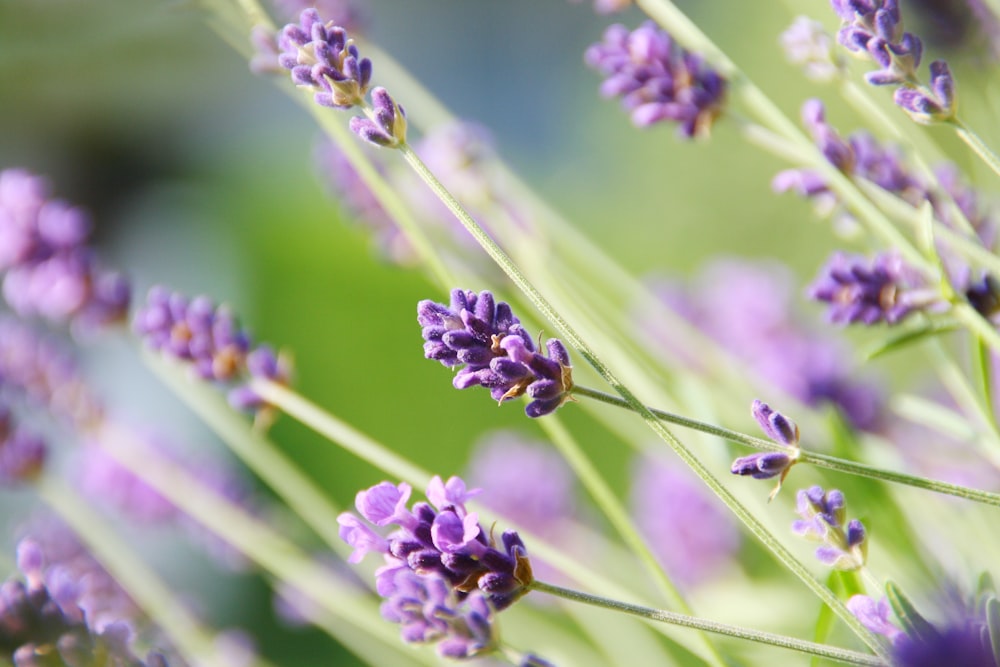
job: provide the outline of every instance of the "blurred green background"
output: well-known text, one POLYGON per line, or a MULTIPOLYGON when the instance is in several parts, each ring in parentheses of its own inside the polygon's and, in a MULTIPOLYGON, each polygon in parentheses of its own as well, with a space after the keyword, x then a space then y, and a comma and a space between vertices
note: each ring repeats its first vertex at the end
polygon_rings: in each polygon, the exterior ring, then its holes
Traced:
MULTIPOLYGON (((423 359, 414 306, 422 298, 445 299, 417 272, 388 265, 380 259, 362 228, 346 223, 314 173, 313 146, 320 133, 306 113, 266 80, 251 74, 245 61, 209 28, 197 3, 120 0, 0 0, 0 168, 22 166, 50 177, 55 193, 92 211, 105 260, 133 277, 138 297, 156 282, 232 304, 257 338, 294 351, 300 392, 445 477, 463 469, 470 444, 485 429, 507 426, 530 429, 517 406, 499 409, 477 392, 454 392, 446 369, 423 359)), ((794 195, 773 196, 769 180, 786 164, 744 143, 735 124, 723 118, 708 142, 680 142, 669 127, 636 131, 616 102, 597 97, 598 77, 583 66, 582 54, 613 19, 634 27, 644 18, 636 9, 610 19, 563 0, 371 0, 368 38, 401 62, 456 114, 491 127, 501 156, 563 214, 636 273, 690 274, 713 255, 769 256, 790 263, 804 286, 835 244, 830 227, 794 195)), ((683 8, 795 119, 804 97, 830 94, 785 63, 777 37, 794 16, 785 3, 683 2, 683 8)), ((90 372, 120 410, 198 444, 212 441, 144 370, 130 348, 101 341, 90 372)), ((280 665, 350 664, 318 633, 288 635, 275 630, 264 584, 247 575, 222 597, 236 603, 214 610, 220 625, 241 625, 259 636, 264 653, 280 665)), ((345 507, 358 490, 383 476, 285 418, 273 428, 273 437, 345 507)), ((834 28, 828 5, 818 0, 794 5, 834 28)), ((857 120, 833 102, 832 119, 847 133, 857 120)), ((586 444, 594 457, 613 459, 593 437, 586 444)), ((579 431, 592 427, 581 410, 569 421, 579 431)), ((608 467, 615 487, 624 488, 624 469, 608 467)))

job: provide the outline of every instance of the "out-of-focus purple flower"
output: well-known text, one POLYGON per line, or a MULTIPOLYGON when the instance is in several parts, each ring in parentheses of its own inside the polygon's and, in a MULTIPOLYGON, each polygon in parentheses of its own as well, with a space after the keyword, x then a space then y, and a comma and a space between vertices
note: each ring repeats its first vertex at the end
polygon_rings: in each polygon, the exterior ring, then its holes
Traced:
POLYGON ((848 609, 866 628, 875 633, 887 637, 895 646, 908 640, 903 630, 896 626, 890 618, 891 610, 888 599, 884 597, 877 602, 868 596, 862 595, 854 595, 845 603, 848 609))
POLYGON ((360 34, 367 25, 369 17, 362 4, 357 0, 273 0, 273 4, 283 19, 291 21, 298 19, 303 11, 313 7, 322 21, 331 22, 352 34, 360 34))
POLYGON ((302 11, 298 23, 286 25, 279 34, 278 45, 281 51, 278 60, 281 66, 291 71, 291 78, 296 85, 313 91, 315 101, 323 106, 345 109, 364 105, 364 98, 369 86, 372 70, 371 60, 361 58, 356 47, 343 28, 336 25, 333 21, 323 22, 315 8, 309 8, 302 11))
POLYGON ((914 312, 934 305, 940 299, 934 291, 921 289, 920 275, 907 266, 897 254, 878 254, 870 264, 863 258, 835 252, 809 290, 810 298, 830 304, 828 315, 829 321, 840 324, 859 323, 871 325, 881 322, 895 325, 914 312))
POLYGON ((401 571, 411 571, 424 577, 433 576, 442 578, 461 600, 478 588, 495 610, 503 610, 526 592, 526 586, 532 582, 531 568, 523 542, 515 531, 505 531, 499 543, 479 524, 477 514, 468 512, 463 500, 468 495, 461 479, 451 478, 446 484, 437 476, 432 482, 428 495, 445 506, 436 509, 427 503, 418 502, 410 509, 406 506, 411 490, 405 483, 398 486, 383 482, 357 494, 356 507, 360 515, 369 523, 380 528, 393 524, 399 528, 384 537, 350 513, 343 513, 338 519, 341 537, 356 550, 350 559, 356 563, 368 552, 381 552, 387 563, 376 572, 377 588, 382 597, 391 598, 396 592, 396 574, 401 571))
MULTIPOLYGON (((290 381, 291 367, 288 359, 277 354, 267 345, 253 346, 249 334, 241 328, 234 314, 224 306, 216 306, 206 295, 190 299, 180 293, 172 292, 161 286, 150 289, 146 305, 136 313, 133 324, 134 331, 153 349, 176 360, 190 364, 198 376, 205 380, 228 383, 249 377, 284 384, 290 381)), ((260 417, 267 417, 268 406, 249 386, 238 386, 230 392, 230 402, 237 408, 253 411, 260 417)))
POLYGON ((123 321, 130 302, 130 287, 121 275, 103 270, 98 266, 93 249, 86 245, 91 231, 91 223, 85 212, 62 201, 50 198, 48 185, 43 178, 19 169, 0 170, 0 272, 4 273, 3 290, 5 299, 18 314, 29 317, 40 316, 56 322, 70 322, 75 331, 86 332, 123 321))
POLYGON ((417 311, 424 341, 425 358, 438 360, 447 367, 464 366, 454 377, 453 384, 458 390, 478 385, 490 389, 491 396, 499 402, 526 395, 533 400, 526 406, 526 414, 532 418, 551 413, 569 399, 572 386, 572 369, 568 352, 558 339, 549 339, 546 344, 548 356, 536 351, 534 343, 506 302, 496 302, 490 291, 474 292, 457 289, 452 291, 449 306, 427 300, 419 302, 417 311))
POLYGON ((781 36, 780 41, 789 62, 802 68, 807 77, 812 80, 824 82, 833 80, 842 75, 846 66, 835 49, 833 37, 825 29, 822 24, 805 16, 799 16, 781 36))
POLYGON ((946 62, 939 60, 931 63, 930 68, 931 79, 928 86, 900 87, 894 92, 894 101, 900 107, 915 121, 922 124, 929 124, 953 120, 957 112, 956 86, 954 78, 946 62))
POLYGON ((404 108, 393 100, 385 88, 377 87, 372 90, 372 117, 368 118, 355 117, 350 120, 350 127, 353 132, 366 141, 375 145, 386 148, 395 148, 406 143, 407 122, 404 108))
POLYGON ((0 486, 6 486, 34 480, 42 471, 47 455, 47 448, 42 438, 15 423, 13 416, 6 404, 0 403, 0 486))
POLYGON ((685 468, 657 459, 642 458, 635 461, 632 467, 630 503, 637 526, 666 570, 676 582, 688 587, 694 587, 712 578, 733 564, 740 545, 739 530, 732 517, 711 493, 685 468))
POLYGON ((816 556, 823 563, 837 570, 855 570, 864 566, 867 556, 867 542, 865 529, 859 520, 853 519, 845 525, 846 513, 846 503, 843 493, 838 490, 832 490, 826 493, 820 486, 814 486, 806 490, 800 490, 797 495, 797 512, 802 518, 792 523, 792 529, 797 535, 822 544, 816 549, 816 556))
POLYGON ((893 653, 894 663, 902 667, 937 667, 943 665, 978 667, 998 667, 987 638, 984 642, 985 624, 981 622, 965 621, 937 631, 930 637, 917 639, 908 637, 896 644, 893 653))
MULTIPOLYGON (((746 365, 752 377, 811 406, 833 405, 855 428, 875 431, 881 426, 884 400, 879 390, 870 380, 860 379, 852 368, 850 350, 836 340, 808 329, 795 316, 792 300, 792 275, 784 265, 721 258, 709 264, 687 285, 672 281, 659 281, 653 285, 654 292, 661 296, 665 306, 688 321, 704 335, 746 365)), ((680 349, 667 323, 657 321, 644 311, 637 314, 643 330, 648 332, 653 349, 685 355, 685 363, 703 364, 704 359, 695 352, 680 349)))
POLYGON ((752 414, 767 437, 788 448, 788 452, 760 452, 735 459, 731 467, 731 473, 743 476, 750 476, 756 479, 767 479, 779 477, 778 483, 770 495, 771 500, 778 493, 791 467, 797 462, 799 454, 799 430, 797 425, 784 415, 772 409, 766 404, 755 398, 752 405, 752 414))
POLYGON ((603 97, 620 97, 634 124, 639 127, 646 127, 662 121, 679 122, 678 133, 685 137, 706 136, 716 118, 721 114, 726 90, 726 81, 697 55, 685 50, 651 20, 631 32, 623 25, 617 24, 608 28, 601 43, 592 45, 585 54, 586 63, 606 77, 600 89, 603 97))
POLYGON ((381 614, 385 620, 401 625, 402 639, 409 643, 434 643, 440 656, 455 659, 464 659, 495 651, 497 639, 493 631, 493 610, 485 595, 478 589, 460 598, 447 580, 435 574, 422 576, 410 570, 398 570, 393 573, 392 592, 381 605, 381 614))

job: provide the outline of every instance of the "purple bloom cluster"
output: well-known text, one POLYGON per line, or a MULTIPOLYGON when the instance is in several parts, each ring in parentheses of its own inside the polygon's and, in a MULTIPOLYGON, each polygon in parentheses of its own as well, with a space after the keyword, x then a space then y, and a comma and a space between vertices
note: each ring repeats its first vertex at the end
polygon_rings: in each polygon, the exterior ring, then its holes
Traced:
POLYGON ((124 320, 130 301, 130 286, 120 274, 105 271, 99 267, 93 249, 86 244, 92 230, 90 220, 82 210, 50 197, 48 185, 43 178, 19 169, 0 170, 0 271, 3 275, 4 298, 19 315, 29 317, 40 316, 56 322, 70 322, 77 331, 87 331, 124 320))
MULTIPOLYGON (((882 425, 883 401, 877 388, 852 370, 850 352, 835 340, 810 330, 794 317, 792 277, 786 267, 775 264, 764 264, 724 258, 707 265, 688 287, 675 281, 659 281, 652 286, 666 306, 698 328, 699 335, 706 336, 745 364, 753 376, 770 387, 784 392, 810 406, 833 405, 855 428, 875 431, 882 425)), ((704 370, 706 360, 680 342, 667 322, 657 320, 645 311, 637 313, 642 329, 647 332, 655 350, 685 355, 680 361, 704 370)))
POLYGON ((297 24, 288 24, 281 31, 278 38, 278 46, 281 52, 278 58, 279 64, 290 71, 293 82, 298 86, 313 90, 315 102, 323 106, 346 109, 356 106, 363 106, 372 73, 372 65, 369 59, 360 57, 357 48, 344 29, 331 21, 324 23, 316 9, 311 7, 302 11, 297 24))
POLYGON ((674 581, 688 589, 710 581, 733 565, 741 542, 738 525, 713 494, 683 465, 649 457, 634 460, 631 477, 630 506, 637 526, 656 556, 674 581))
MULTIPOLYGON (((253 346, 249 335, 240 326, 232 312, 223 306, 216 306, 209 297, 201 296, 191 299, 160 286, 150 289, 146 305, 136 313, 133 325, 136 332, 152 348, 167 356, 190 364, 200 378, 223 383, 235 381, 244 376, 264 379, 281 384, 288 384, 291 370, 288 361, 266 345, 253 346)), ((235 387, 228 395, 234 407, 251 411, 266 411, 268 407, 250 387, 244 385, 235 387)))
POLYGON ((797 513, 803 518, 792 523, 792 530, 798 535, 823 544, 815 550, 817 558, 826 565, 841 570, 855 570, 864 566, 867 556, 867 542, 865 528, 859 520, 853 519, 845 525, 846 513, 846 503, 843 493, 838 490, 832 490, 826 493, 820 486, 814 486, 806 490, 800 490, 797 495, 797 513))
POLYGON ((930 86, 920 85, 917 73, 924 47, 918 37, 904 31, 898 0, 831 0, 834 9, 843 21, 837 40, 850 51, 860 57, 874 61, 881 69, 868 73, 865 78, 871 85, 899 85, 894 95, 894 101, 919 123, 952 120, 956 112, 955 81, 946 62, 939 60, 930 64, 930 86))
POLYGON ((408 592, 399 590, 397 576, 402 570, 443 579, 461 601, 478 588, 495 611, 505 609, 525 593, 533 578, 525 546, 515 531, 505 531, 499 543, 478 523, 478 514, 468 512, 465 502, 480 491, 467 489, 464 481, 453 476, 445 483, 436 475, 427 486, 428 503, 417 502, 411 510, 405 507, 413 489, 405 482, 395 486, 388 482, 383 482, 357 494, 356 507, 365 522, 350 512, 338 516, 341 537, 355 549, 349 561, 357 563, 370 551, 382 553, 387 563, 375 573, 379 595, 392 599, 408 592), (384 538, 368 524, 380 527, 395 525, 397 529, 384 538))
POLYGON ((419 301, 417 310, 424 340, 425 358, 438 360, 447 367, 464 366, 455 376, 453 383, 458 390, 478 385, 490 389, 491 396, 499 402, 526 395, 533 400, 526 406, 526 415, 535 418, 551 413, 569 399, 572 386, 571 364, 567 350, 558 339, 549 339, 546 344, 548 356, 536 351, 534 342, 506 302, 496 302, 490 291, 474 292, 454 289, 448 306, 428 300, 419 301))
POLYGON ((0 403, 0 488, 20 482, 30 481, 37 477, 44 465, 47 454, 47 448, 42 438, 15 423, 10 410, 5 404, 0 403))
POLYGON ((743 476, 750 476, 755 479, 768 479, 779 476, 779 481, 771 495, 772 499, 776 495, 789 471, 797 461, 799 453, 799 430, 796 424, 781 413, 773 410, 766 404, 755 398, 752 405, 752 415, 768 438, 788 448, 788 452, 761 452, 735 459, 731 467, 731 473, 743 476))
POLYGON ((273 0, 274 6, 285 20, 294 20, 300 17, 302 12, 313 7, 322 21, 331 21, 353 34, 361 32, 368 22, 368 15, 358 0, 273 0))
POLYGON ((917 289, 921 283, 919 274, 907 266, 896 253, 884 253, 877 255, 871 263, 863 258, 836 253, 830 259, 809 291, 811 298, 830 304, 828 315, 830 321, 838 324, 861 323, 869 326, 883 321, 890 325, 898 323, 912 313, 932 305, 939 299, 933 291, 917 289))
POLYGON ((405 109, 394 101, 385 88, 377 87, 372 90, 371 96, 372 102, 372 110, 369 118, 353 117, 350 121, 350 127, 353 132, 366 141, 378 146, 388 148, 395 148, 405 143, 407 128, 405 109))
POLYGON ((586 64, 606 77, 600 89, 604 97, 620 97, 635 126, 645 127, 667 120, 679 123, 678 134, 688 138, 707 135, 714 121, 721 114, 727 83, 716 71, 704 63, 700 57, 682 48, 663 30, 650 20, 633 32, 618 23, 605 31, 603 42, 590 46, 585 55, 586 64))
POLYGON ((862 595, 853 595, 846 603, 848 610, 867 628, 874 633, 886 637, 895 645, 905 642, 907 637, 904 631, 895 625, 890 617, 891 609, 888 600, 885 596, 877 602, 868 596, 862 595))
POLYGON ((99 626, 94 623, 83 592, 91 585, 76 572, 57 565, 50 567, 39 543, 25 539, 18 544, 18 566, 25 580, 11 579, 0 585, 0 652, 10 657, 15 665, 27 667, 37 665, 114 665, 122 667, 167 667, 162 655, 152 652, 145 662, 134 655, 130 647, 133 632, 129 618, 107 619, 99 626))
POLYGON ((402 639, 408 643, 436 643, 437 654, 450 659, 464 659, 494 651, 498 645, 493 626, 493 610, 485 595, 477 589, 460 598, 447 580, 437 575, 419 575, 410 570, 396 570, 393 576, 394 593, 381 604, 381 615, 388 621, 401 625, 402 639))

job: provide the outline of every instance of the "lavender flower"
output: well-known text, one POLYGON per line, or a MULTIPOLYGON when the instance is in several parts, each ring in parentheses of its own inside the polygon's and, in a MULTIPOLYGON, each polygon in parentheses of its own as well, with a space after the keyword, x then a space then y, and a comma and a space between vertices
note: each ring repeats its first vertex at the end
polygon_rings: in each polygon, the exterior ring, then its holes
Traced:
POLYGON ((608 27, 603 42, 590 47, 585 54, 585 63, 607 77, 601 87, 603 97, 620 97, 635 126, 645 127, 667 120, 679 123, 678 134, 688 138, 707 135, 715 119, 721 114, 726 88, 726 81, 698 56, 679 47, 670 35, 650 20, 632 32, 618 24, 608 27))
POLYGON ((427 489, 428 503, 416 503, 411 511, 405 506, 413 489, 403 482, 397 486, 385 481, 357 495, 355 507, 368 524, 349 512, 338 516, 341 537, 355 549, 349 561, 358 562, 370 551, 382 553, 387 564, 376 572, 377 590, 384 597, 390 598, 398 592, 396 576, 399 571, 411 571, 419 575, 441 577, 461 600, 478 588, 492 607, 498 611, 507 607, 525 593, 532 580, 531 568, 523 542, 515 531, 505 531, 499 544, 478 522, 477 514, 468 512, 464 502, 479 490, 469 490, 460 478, 452 477, 446 483, 435 475, 427 489), (396 525, 398 529, 384 538, 370 526, 396 525))
POLYGON ((0 272, 4 272, 3 291, 5 299, 18 314, 27 317, 41 316, 55 322, 70 322, 76 331, 85 332, 123 321, 129 305, 130 291, 128 284, 120 274, 104 271, 98 266, 94 252, 86 243, 91 231, 90 219, 82 210, 50 197, 47 183, 40 177, 19 169, 0 171, 0 272))
POLYGON ((909 638, 897 644, 893 653, 894 663, 902 667, 937 667, 943 665, 950 665, 976 667, 996 667, 997 663, 987 637, 985 624, 981 622, 965 621, 935 632, 933 636, 919 639, 909 638))
POLYGON ((526 406, 526 414, 532 418, 551 413, 569 399, 572 386, 571 365, 568 352, 558 339, 549 339, 546 344, 547 357, 536 351, 533 341, 505 302, 496 302, 489 291, 476 293, 457 289, 452 291, 450 306, 425 300, 418 304, 418 321, 423 328, 425 357, 438 360, 447 367, 464 366, 455 376, 453 384, 458 390, 478 385, 490 389, 491 395, 499 403, 525 394, 533 400, 526 406))
POLYGON ((946 62, 942 60, 931 62, 929 86, 901 87, 894 92, 894 102, 908 113, 913 120, 922 124, 929 124, 954 120, 957 112, 956 83, 946 62))
POLYGON ((477 589, 460 598, 445 579, 435 574, 423 576, 406 569, 394 571, 392 583, 393 593, 381 604, 381 615, 388 621, 400 624, 403 641, 410 643, 435 643, 439 656, 455 659, 464 659, 492 652, 498 647, 493 628, 493 610, 485 595, 477 589))
POLYGON ((875 61, 882 69, 865 75, 868 82, 874 85, 890 85, 915 80, 922 53, 922 42, 910 33, 904 32, 898 0, 832 0, 833 7, 843 22, 838 37, 839 42, 858 57, 875 61))
POLYGON ((752 405, 752 414, 768 438, 788 448, 788 452, 761 452, 735 459, 731 467, 731 473, 743 476, 750 476, 756 479, 768 479, 779 476, 778 483, 770 495, 771 500, 778 493, 791 467, 797 462, 800 451, 798 426, 784 415, 771 409, 767 404, 755 399, 752 405))
POLYGON ((803 518, 792 523, 793 532, 810 540, 823 543, 816 551, 817 558, 826 565, 839 570, 857 570, 865 565, 867 554, 867 544, 865 528, 859 520, 853 519, 844 526, 846 515, 846 504, 843 494, 836 489, 826 493, 818 486, 814 486, 807 490, 800 490, 797 495, 797 513, 803 518))
POLYGON ((693 588, 712 579, 733 565, 740 543, 739 530, 731 515, 721 506, 716 498, 684 467, 658 459, 643 457, 633 462, 631 477, 630 505, 637 525, 664 568, 678 584, 688 588, 693 588))
POLYGON ((782 33, 780 41, 789 62, 802 68, 809 79, 822 82, 832 81, 842 75, 845 70, 845 64, 835 50, 833 39, 826 31, 822 24, 805 16, 799 16, 787 30, 782 33))
POLYGON ((938 297, 931 291, 918 289, 920 277, 895 254, 878 254, 870 265, 862 258, 836 253, 830 259, 817 280, 810 288, 810 298, 831 304, 827 315, 830 321, 841 324, 861 322, 866 325, 872 325, 883 321, 889 324, 896 324, 914 312, 934 304, 938 297))
POLYGON ((313 91, 315 101, 323 106, 345 109, 355 106, 363 106, 372 73, 372 65, 369 59, 360 57, 357 48, 344 30, 332 21, 324 23, 315 8, 309 8, 302 11, 298 24, 285 25, 278 38, 278 45, 281 51, 278 59, 281 66, 291 71, 292 80, 296 85, 313 91))
POLYGON ((29 482, 36 478, 41 472, 47 456, 47 449, 43 440, 23 427, 15 424, 10 409, 4 404, 0 403, 0 487, 11 485, 21 482, 29 482))
POLYGON ((396 148, 406 143, 406 134, 407 126, 405 112, 402 106, 397 104, 383 87, 376 87, 371 94, 373 107, 370 118, 353 117, 350 121, 350 127, 353 132, 366 141, 377 146, 388 148, 396 148))
MULTIPOLYGON (((216 306, 208 297, 202 296, 191 299, 158 285, 150 290, 146 305, 136 313, 133 325, 135 331, 150 347, 164 355, 189 364, 201 379, 227 383, 247 376, 286 385, 290 379, 290 362, 265 345, 253 347, 249 334, 241 328, 232 312, 223 306, 216 306)), ((269 406, 248 386, 237 386, 230 394, 230 401, 235 407, 255 411, 259 417, 267 419, 269 406)))
POLYGON ((890 618, 891 610, 888 599, 884 597, 876 603, 872 598, 864 595, 854 595, 845 603, 848 609, 866 628, 875 633, 887 637, 895 646, 906 641, 906 635, 903 630, 896 626, 890 618))
POLYGON ((301 12, 311 8, 315 9, 320 19, 326 22, 332 22, 353 34, 361 33, 368 22, 368 15, 358 0, 273 0, 274 6, 285 20, 294 20, 301 16, 301 12))

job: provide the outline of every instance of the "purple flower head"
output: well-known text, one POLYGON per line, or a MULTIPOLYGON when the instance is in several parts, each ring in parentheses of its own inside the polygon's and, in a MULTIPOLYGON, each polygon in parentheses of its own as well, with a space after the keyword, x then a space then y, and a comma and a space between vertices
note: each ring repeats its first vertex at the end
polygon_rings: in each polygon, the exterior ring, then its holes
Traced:
POLYGON ((846 503, 843 494, 837 490, 832 490, 826 493, 818 485, 805 490, 800 490, 797 495, 797 512, 801 518, 792 523, 793 532, 812 541, 821 543, 816 552, 817 558, 826 565, 838 570, 855 570, 864 566, 867 556, 867 536, 863 525, 856 518, 844 525, 846 517, 846 503))
POLYGON ((281 66, 291 71, 291 78, 296 85, 313 91, 315 101, 322 106, 346 109, 355 106, 363 106, 372 73, 371 60, 360 57, 357 48, 344 29, 331 21, 324 24, 315 8, 306 8, 300 15, 299 23, 286 25, 279 34, 278 45, 281 51, 278 60, 281 66))
POLYGON ((739 529, 731 516, 718 501, 686 468, 657 459, 642 458, 635 461, 632 467, 632 486, 630 494, 630 503, 637 525, 666 571, 681 585, 693 587, 708 581, 733 564, 740 545, 739 529))
POLYGON ((840 324, 857 323, 872 325, 883 321, 890 325, 898 323, 913 312, 933 305, 936 296, 919 288, 921 281, 919 275, 911 269, 895 254, 878 254, 871 264, 861 257, 836 253, 830 259, 817 280, 810 288, 810 298, 830 304, 828 315, 829 321, 840 324))
POLYGON ((369 143, 386 148, 396 148, 406 143, 407 122, 404 108, 395 102, 386 90, 381 87, 376 87, 372 92, 372 107, 371 117, 367 118, 355 117, 350 120, 350 127, 353 132, 369 143))
POLYGON ((526 395, 533 400, 526 406, 526 415, 535 418, 551 413, 569 399, 572 386, 572 369, 568 352, 558 339, 549 339, 546 344, 547 356, 537 351, 533 342, 506 302, 496 302, 490 292, 475 293, 456 289, 452 291, 450 306, 425 300, 418 304, 418 321, 422 328, 425 357, 438 360, 447 367, 464 365, 454 377, 453 384, 458 390, 478 385, 489 389, 492 397, 499 402, 526 395))
POLYGON ((515 531, 504 532, 499 542, 479 524, 477 514, 468 512, 463 501, 470 495, 461 479, 453 476, 445 486, 438 477, 428 488, 428 496, 448 504, 438 510, 428 503, 418 502, 409 509, 405 506, 412 490, 403 482, 397 487, 385 481, 358 494, 356 505, 365 520, 377 527, 393 525, 398 529, 384 537, 352 515, 344 513, 337 519, 341 526, 341 537, 355 548, 350 561, 358 563, 369 550, 382 553, 386 563, 376 574, 378 591, 386 598, 396 595, 400 572, 411 572, 424 577, 441 577, 461 600, 478 588, 496 611, 505 608, 526 592, 526 587, 533 580, 525 546, 515 531))
POLYGON ((465 502, 469 499, 480 494, 483 490, 478 488, 468 489, 464 480, 456 476, 450 477, 447 482, 443 482, 440 476, 435 475, 428 485, 426 494, 429 501, 436 509, 441 510, 450 507, 464 507, 465 502))
POLYGON ((465 659, 492 652, 497 646, 493 628, 493 610, 485 595, 478 590, 460 598, 445 579, 435 575, 421 576, 409 570, 400 570, 394 574, 393 585, 394 593, 382 603, 381 612, 384 619, 400 625, 403 640, 409 643, 435 643, 439 656, 455 659, 465 659))
POLYGON ((799 16, 781 36, 781 44, 789 61, 793 64, 802 67, 807 77, 813 80, 824 82, 833 80, 841 75, 845 69, 845 65, 834 48, 834 41, 831 35, 827 33, 822 24, 805 16, 799 16))
POLYGON ((882 68, 867 75, 868 82, 874 85, 889 85, 914 80, 922 53, 922 45, 919 39, 910 33, 904 32, 898 0, 832 0, 833 7, 842 20, 842 24, 837 41, 859 58, 872 60, 882 68))
POLYGON ((756 479, 767 479, 779 477, 778 482, 770 495, 770 499, 774 498, 780 490, 781 486, 792 466, 798 461, 799 451, 799 428, 794 422, 779 412, 773 410, 766 404, 755 398, 752 405, 752 414, 764 433, 772 440, 788 448, 788 452, 761 452, 735 459, 731 467, 731 472, 736 475, 750 476, 756 479))
POLYGON ((961 621, 942 630, 935 631, 932 636, 924 638, 907 637, 895 644, 893 653, 894 663, 902 667, 936 667, 942 665, 957 665, 972 667, 998 667, 988 638, 984 640, 986 629, 984 622, 971 620, 961 621))
POLYGON ((931 78, 928 86, 906 86, 898 88, 894 94, 894 101, 915 121, 922 124, 929 124, 953 120, 957 112, 956 86, 954 78, 946 62, 939 60, 931 63, 930 68, 931 78))
MULTIPOLYGON (((283 384, 289 383, 291 371, 289 359, 277 354, 267 345, 253 346, 249 334, 241 328, 234 314, 224 306, 216 306, 207 296, 199 296, 192 299, 157 285, 150 290, 146 305, 136 313, 132 327, 148 346, 164 355, 188 364, 201 379, 223 383, 232 383, 248 377, 283 384)), ((234 389, 230 394, 230 401, 235 407, 256 411, 259 417, 269 407, 250 387, 242 386, 234 389)))
POLYGON ((698 56, 678 46, 670 36, 650 20, 631 33, 623 25, 613 25, 605 32, 603 42, 590 46, 585 55, 585 63, 606 77, 600 89, 603 97, 620 97, 634 124, 639 127, 646 127, 662 121, 671 121, 679 123, 678 132, 683 137, 707 136, 714 121, 722 113, 727 82, 698 56))
POLYGON ((757 398, 752 403, 752 415, 769 439, 792 448, 798 448, 799 430, 795 423, 779 412, 775 411, 757 398))
POLYGON ((3 290, 5 299, 20 316, 43 317, 55 322, 69 322, 77 332, 84 333, 123 321, 129 305, 130 291, 128 284, 119 274, 102 270, 98 265, 93 249, 86 244, 92 230, 90 220, 82 210, 50 197, 47 183, 41 178, 23 170, 11 169, 0 172, 0 273, 4 273, 3 290))
POLYGON ((353 34, 361 33, 367 25, 369 19, 368 14, 357 0, 273 0, 273 4, 282 18, 286 20, 294 20, 299 17, 304 10, 314 8, 323 22, 331 22, 353 34))
POLYGON ((864 595, 854 595, 845 603, 848 609, 866 628, 875 633, 887 637, 894 645, 906 640, 906 634, 892 622, 890 617, 891 609, 888 599, 884 597, 876 603, 872 598, 864 595))

